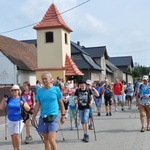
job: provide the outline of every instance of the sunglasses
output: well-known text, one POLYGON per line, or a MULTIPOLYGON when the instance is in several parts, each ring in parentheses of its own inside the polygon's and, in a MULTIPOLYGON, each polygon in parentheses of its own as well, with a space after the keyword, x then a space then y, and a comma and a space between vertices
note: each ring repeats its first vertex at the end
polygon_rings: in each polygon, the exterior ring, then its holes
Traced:
POLYGON ((15 89, 12 89, 11 92, 15 91, 15 92, 19 90, 15 89))

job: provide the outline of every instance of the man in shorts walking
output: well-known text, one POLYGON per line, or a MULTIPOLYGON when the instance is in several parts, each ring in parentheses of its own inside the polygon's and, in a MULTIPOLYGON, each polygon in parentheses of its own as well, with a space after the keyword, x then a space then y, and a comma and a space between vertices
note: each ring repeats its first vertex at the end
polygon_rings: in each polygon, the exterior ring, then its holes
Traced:
POLYGON ((61 115, 60 122, 63 124, 65 120, 65 113, 64 106, 62 100, 62 94, 59 88, 60 87, 53 86, 52 82, 52 78, 51 74, 47 71, 44 71, 41 76, 43 83, 43 87, 38 90, 36 94, 36 104, 35 106, 33 115, 32 120, 31 122, 34 127, 35 125, 35 119, 37 114, 39 110, 41 111, 40 114, 39 122, 38 131, 43 134, 45 147, 45 150, 57 150, 56 138, 56 134, 58 129, 59 118, 58 117, 59 113, 59 109, 60 107, 61 115))
POLYGON ((120 103, 122 107, 122 111, 124 111, 123 104, 124 106, 123 102, 124 103, 122 99, 123 87, 123 85, 117 77, 115 79, 115 83, 113 87, 114 98, 115 112, 118 111, 117 108, 117 104, 120 103))

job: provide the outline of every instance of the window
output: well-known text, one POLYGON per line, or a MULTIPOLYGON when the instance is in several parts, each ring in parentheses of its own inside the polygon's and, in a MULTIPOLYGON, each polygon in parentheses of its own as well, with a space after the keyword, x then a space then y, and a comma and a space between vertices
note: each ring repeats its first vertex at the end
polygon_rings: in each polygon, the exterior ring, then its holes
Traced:
POLYGON ((65 32, 65 44, 68 44, 67 34, 65 32))
POLYGON ((46 32, 45 36, 46 34, 46 43, 49 43, 54 41, 53 36, 53 32, 46 32))

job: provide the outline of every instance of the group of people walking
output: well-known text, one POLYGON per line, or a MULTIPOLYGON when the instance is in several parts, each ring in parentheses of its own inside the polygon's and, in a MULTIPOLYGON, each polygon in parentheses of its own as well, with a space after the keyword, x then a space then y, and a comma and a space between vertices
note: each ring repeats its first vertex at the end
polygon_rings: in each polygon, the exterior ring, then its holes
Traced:
POLYGON ((73 130, 74 126, 78 128, 79 123, 77 119, 79 113, 79 119, 82 125, 83 131, 83 136, 82 141, 89 142, 89 135, 88 130, 93 128, 93 105, 96 105, 97 111, 97 116, 101 116, 101 111, 102 101, 104 97, 105 108, 106 112, 106 116, 112 116, 112 102, 114 101, 115 112, 119 111, 118 110, 118 104, 122 105, 121 106, 121 111, 125 111, 125 103, 127 99, 128 105, 128 109, 132 109, 132 100, 135 92, 137 103, 137 105, 139 108, 142 127, 140 131, 143 132, 146 130, 150 131, 150 85, 148 82, 148 76, 143 76, 143 83, 140 83, 136 89, 130 81, 127 85, 122 80, 122 82, 116 77, 114 83, 110 82, 107 78, 103 83, 93 83, 89 79, 85 81, 81 80, 78 84, 73 85, 70 81, 62 84, 59 77, 55 83, 53 79, 49 72, 46 71, 41 74, 41 78, 43 86, 38 81, 36 85, 36 94, 30 90, 30 85, 27 81, 23 83, 23 90, 21 91, 19 85, 13 85, 10 90, 12 96, 9 98, 4 96, 0 104, 0 110, 5 109, 6 106, 8 110, 7 124, 9 133, 12 139, 12 143, 14 150, 19 150, 20 146, 20 138, 19 136, 22 131, 24 125, 22 116, 20 112, 21 108, 23 108, 30 113, 30 117, 25 121, 26 127, 26 134, 25 143, 28 144, 32 140, 33 140, 30 129, 30 121, 33 126, 37 126, 36 120, 39 110, 40 112, 39 117, 38 128, 38 132, 43 134, 45 150, 57 150, 56 138, 56 134, 58 129, 58 124, 63 124, 69 115, 70 119, 70 130, 73 130), (145 128, 145 124, 144 118, 146 114, 147 118, 147 125, 145 128))

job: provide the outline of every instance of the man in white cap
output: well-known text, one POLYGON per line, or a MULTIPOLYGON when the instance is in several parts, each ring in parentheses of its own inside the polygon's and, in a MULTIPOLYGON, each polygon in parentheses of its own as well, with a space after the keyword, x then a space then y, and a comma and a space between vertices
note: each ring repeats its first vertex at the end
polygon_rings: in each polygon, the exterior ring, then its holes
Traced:
POLYGON ((149 79, 147 75, 144 75, 143 78, 143 82, 139 87, 137 93, 137 97, 141 97, 137 100, 137 104, 140 112, 140 118, 142 127, 140 131, 143 132, 144 132, 146 128, 147 131, 150 131, 150 86, 149 79), (147 125, 145 129, 145 126, 145 115, 147 118, 147 125))

